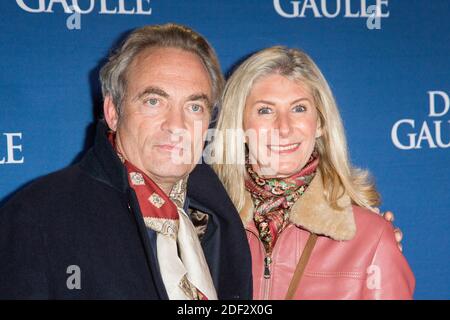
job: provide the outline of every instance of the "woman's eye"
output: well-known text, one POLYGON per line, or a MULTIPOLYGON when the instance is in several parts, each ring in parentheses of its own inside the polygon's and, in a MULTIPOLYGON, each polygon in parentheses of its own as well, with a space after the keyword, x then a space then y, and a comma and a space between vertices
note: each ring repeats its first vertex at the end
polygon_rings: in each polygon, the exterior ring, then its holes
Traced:
POLYGON ((299 106, 296 106, 292 109, 294 113, 295 112, 302 112, 306 111, 306 107, 302 105, 297 105, 299 106))
POLYGON ((262 107, 258 109, 258 114, 271 114, 272 112, 272 110, 270 108, 266 107, 262 107))

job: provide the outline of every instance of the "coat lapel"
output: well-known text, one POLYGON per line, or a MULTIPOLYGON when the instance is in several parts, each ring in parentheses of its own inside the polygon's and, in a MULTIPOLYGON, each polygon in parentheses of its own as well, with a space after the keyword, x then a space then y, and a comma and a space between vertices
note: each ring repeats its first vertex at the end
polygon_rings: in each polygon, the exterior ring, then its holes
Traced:
POLYGON ((124 197, 124 205, 128 206, 128 210, 132 213, 137 225, 138 232, 141 239, 148 264, 155 287, 161 299, 168 299, 164 284, 161 277, 158 264, 155 253, 155 244, 152 244, 148 235, 136 196, 133 190, 129 187, 128 178, 125 168, 112 146, 107 137, 108 127, 104 121, 100 120, 97 125, 97 129, 94 148, 83 160, 80 165, 92 178, 108 185, 121 193, 124 197))
POLYGON ((169 299, 165 287, 164 283, 161 276, 157 259, 156 250, 156 234, 154 234, 155 237, 151 240, 150 233, 145 225, 144 221, 138 202, 137 198, 133 190, 129 189, 128 193, 129 205, 129 209, 133 215, 137 224, 139 235, 143 244, 144 250, 154 283, 160 299, 167 300, 169 299))

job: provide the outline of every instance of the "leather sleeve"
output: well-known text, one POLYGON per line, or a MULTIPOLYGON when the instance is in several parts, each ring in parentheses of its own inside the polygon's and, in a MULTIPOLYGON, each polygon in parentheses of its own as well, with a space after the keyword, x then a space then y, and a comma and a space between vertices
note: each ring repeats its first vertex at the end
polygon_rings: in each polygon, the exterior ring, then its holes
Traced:
POLYGON ((391 223, 384 221, 379 241, 373 257, 371 265, 367 268, 367 274, 366 283, 364 287, 364 299, 389 300, 406 300, 413 299, 413 295, 415 286, 415 279, 411 269, 406 259, 398 248, 394 233, 394 229, 391 223))

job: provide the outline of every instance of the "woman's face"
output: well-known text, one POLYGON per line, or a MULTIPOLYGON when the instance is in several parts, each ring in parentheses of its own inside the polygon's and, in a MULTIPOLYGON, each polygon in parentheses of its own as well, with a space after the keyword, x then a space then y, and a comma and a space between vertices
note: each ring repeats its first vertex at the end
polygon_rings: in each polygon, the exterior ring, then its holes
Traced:
POLYGON ((314 100, 308 88, 300 83, 289 79, 279 74, 271 74, 256 81, 246 101, 244 113, 244 129, 247 134, 247 141, 249 148, 249 155, 253 168, 258 174, 268 177, 287 177, 300 171, 308 161, 314 149, 315 139, 321 135, 321 130, 319 126, 318 113, 314 104, 314 100))

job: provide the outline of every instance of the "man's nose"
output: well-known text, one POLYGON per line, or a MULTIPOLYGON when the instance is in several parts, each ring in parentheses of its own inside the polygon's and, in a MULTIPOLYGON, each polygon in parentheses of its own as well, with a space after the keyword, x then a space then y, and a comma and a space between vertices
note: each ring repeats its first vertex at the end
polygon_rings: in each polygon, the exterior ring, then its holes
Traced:
POLYGON ((182 129, 186 129, 185 125, 184 116, 183 112, 179 110, 173 110, 173 109, 168 111, 165 119, 162 124, 162 130, 166 130, 170 132, 171 133, 176 133, 176 131, 182 129))

